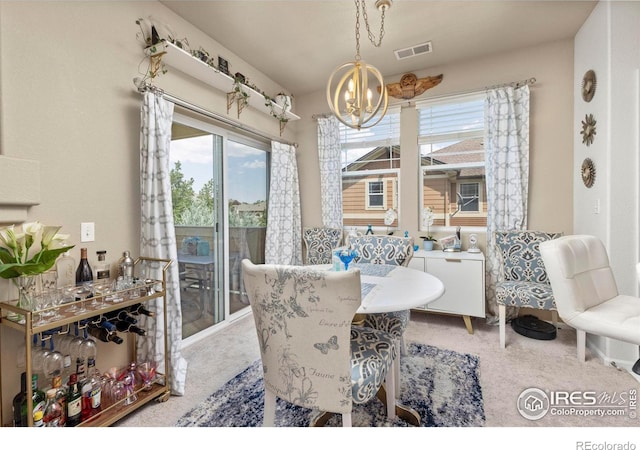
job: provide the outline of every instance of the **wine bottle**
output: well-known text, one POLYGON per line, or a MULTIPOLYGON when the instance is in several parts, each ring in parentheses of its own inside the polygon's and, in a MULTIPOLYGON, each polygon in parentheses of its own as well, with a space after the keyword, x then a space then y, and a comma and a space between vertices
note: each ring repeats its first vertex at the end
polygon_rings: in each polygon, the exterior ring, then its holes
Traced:
POLYGON ((87 258, 87 248, 81 248, 81 258, 78 266, 76 272, 76 284, 81 284, 85 282, 93 281, 93 274, 87 258))
POLYGON ((114 325, 114 331, 110 331, 104 328, 100 328, 92 326, 90 326, 88 331, 90 335, 103 342, 112 342, 116 344, 123 344, 123 339, 117 335, 114 325))
POLYGON ((13 419, 13 427, 27 427, 26 414, 26 410, 23 418, 21 406, 24 401, 26 405, 27 386, 26 383, 26 372, 21 373, 21 389, 19 393, 14 397, 12 405, 13 419))
POLYGON ((110 321, 120 321, 125 322, 131 324, 137 324, 138 320, 130 315, 126 309, 121 309, 113 312, 107 313, 103 315, 110 321))
POLYGON ((110 320, 110 319, 103 315, 97 320, 92 320, 89 324, 90 327, 100 328, 104 328, 108 331, 116 331, 116 327, 115 326, 110 320))
POLYGON ((154 317, 155 313, 147 309, 143 304, 139 303, 139 304, 132 305, 129 309, 129 312, 134 315, 145 315, 150 317, 154 317))
POLYGON ((81 422, 81 393, 78 384, 76 374, 71 374, 69 381, 69 387, 67 397, 67 409, 66 426, 71 427, 78 426, 81 422))
POLYGON ((126 322, 120 321, 116 321, 115 324, 118 331, 123 332, 128 332, 135 333, 141 336, 146 336, 146 330, 143 329, 135 325, 130 324, 126 322))

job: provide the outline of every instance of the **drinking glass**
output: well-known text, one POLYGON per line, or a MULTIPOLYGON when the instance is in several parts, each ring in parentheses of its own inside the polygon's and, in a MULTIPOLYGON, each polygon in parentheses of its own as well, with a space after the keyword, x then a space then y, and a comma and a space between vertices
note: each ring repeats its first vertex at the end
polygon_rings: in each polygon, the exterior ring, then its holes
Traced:
POLYGON ((38 313, 38 319, 32 324, 35 326, 39 326, 47 323, 47 319, 45 319, 45 315, 43 310, 51 306, 50 298, 47 292, 41 292, 33 297, 32 309, 34 313, 38 313))
POLYGON ((88 299, 93 293, 93 282, 85 282, 80 285, 76 286, 74 294, 76 299, 79 299, 79 306, 77 312, 81 313, 82 312, 86 312, 87 310, 84 300, 88 299))
POLYGON ((348 270, 348 266, 351 262, 358 254, 355 250, 349 249, 342 249, 344 250, 340 250, 337 254, 340 259, 344 264, 345 266, 345 270, 348 270))
POLYGON ((71 286, 66 286, 62 288, 63 298, 63 304, 69 304, 65 311, 74 313, 78 311, 78 307, 75 303, 75 294, 77 287, 73 285, 69 285, 71 286))
POLYGON ((56 288, 49 291, 51 305, 53 308, 51 320, 58 320, 64 317, 60 313, 60 306, 63 300, 63 288, 56 288))
POLYGON ((152 385, 155 378, 157 363, 154 361, 146 361, 137 365, 137 372, 141 379, 142 380, 143 390, 148 391, 152 389, 152 385))
POLYGON ((90 305, 93 305, 97 298, 98 305, 95 309, 101 309, 109 306, 104 303, 107 301, 111 301, 110 295, 113 290, 113 282, 108 280, 104 280, 95 284, 94 289, 95 294, 94 301, 92 301, 90 305))

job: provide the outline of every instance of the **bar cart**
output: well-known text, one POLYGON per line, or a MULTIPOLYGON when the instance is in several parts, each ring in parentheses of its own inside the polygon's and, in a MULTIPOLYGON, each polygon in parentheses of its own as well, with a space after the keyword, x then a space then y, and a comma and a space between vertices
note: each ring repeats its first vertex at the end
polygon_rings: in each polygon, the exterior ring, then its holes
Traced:
MULTIPOLYGON (((167 328, 166 273, 172 262, 170 259, 139 257, 135 262, 135 267, 140 268, 146 265, 156 265, 162 272, 162 279, 140 279, 131 287, 111 292, 107 295, 117 297, 119 302, 105 302, 101 294, 95 293, 93 297, 75 301, 72 305, 79 306, 81 301, 87 305, 96 299, 104 304, 101 309, 86 308, 84 312, 68 311, 70 304, 63 304, 57 307, 61 318, 40 325, 35 316, 55 307, 34 311, 23 309, 16 306, 17 300, 6 302, 0 302, 0 326, 15 329, 24 334, 25 354, 25 369, 27 380, 31 380, 33 370, 32 363, 33 337, 52 336, 52 330, 59 334, 68 333, 73 325, 85 322, 91 318, 160 298, 162 299, 162 320, 156 325, 163 328, 164 348, 168 348, 167 328), (17 314, 21 320, 15 319, 17 314)), ((134 391, 138 399, 130 404, 123 399, 103 409, 88 421, 82 423, 78 426, 109 426, 153 400, 166 402, 170 395, 170 374, 157 372, 150 389, 139 388, 134 391)), ((136 335, 129 332, 128 348, 117 351, 128 351, 136 363, 136 335)), ((2 405, 2 389, 4 372, 0 361, 0 405, 2 405)), ((29 401, 27 420, 28 426, 33 426, 32 408, 29 401)), ((2 407, 0 407, 0 425, 6 426, 11 422, 4 417, 2 407)), ((165 351, 164 360, 165 371, 169 372, 170 357, 165 351)), ((27 398, 32 398, 33 389, 30 382, 27 382, 26 390, 27 398)))

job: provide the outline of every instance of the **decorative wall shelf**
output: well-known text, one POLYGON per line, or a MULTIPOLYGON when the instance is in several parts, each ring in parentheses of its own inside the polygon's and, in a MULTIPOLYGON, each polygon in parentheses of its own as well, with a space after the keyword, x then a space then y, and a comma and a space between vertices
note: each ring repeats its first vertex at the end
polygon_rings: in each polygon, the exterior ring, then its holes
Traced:
MULTIPOLYGON (((188 52, 167 41, 164 41, 152 47, 156 51, 145 50, 147 54, 152 60, 152 65, 157 68, 161 62, 205 83, 227 94, 227 114, 232 106, 236 102, 238 118, 244 106, 242 101, 234 91, 234 78, 224 73, 193 56, 188 52)), ((271 115, 271 107, 266 105, 266 101, 263 94, 243 84, 243 90, 249 94, 248 105, 265 114, 271 115)), ((286 111, 285 116, 287 120, 298 120, 301 118, 290 111, 286 111)), ((284 108, 272 101, 274 112, 278 115, 282 114, 284 108)), ((285 122, 280 121, 282 134, 285 122)))

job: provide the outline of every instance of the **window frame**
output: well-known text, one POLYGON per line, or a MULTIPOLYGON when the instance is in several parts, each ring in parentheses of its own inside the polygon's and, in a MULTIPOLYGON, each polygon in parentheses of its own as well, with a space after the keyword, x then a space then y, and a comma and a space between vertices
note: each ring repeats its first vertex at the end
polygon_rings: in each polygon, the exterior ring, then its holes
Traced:
MULTIPOLYGON (((430 153, 423 153, 423 145, 434 145, 459 142, 474 138, 484 138, 484 127, 486 123, 486 117, 483 110, 483 116, 482 127, 478 127, 476 122, 476 129, 467 129, 463 126, 459 129, 450 130, 441 134, 421 135, 420 124, 420 109, 458 103, 484 101, 484 92, 473 92, 471 93, 440 97, 436 99, 425 100, 415 103, 418 115, 418 134, 417 138, 418 148, 419 184, 418 226, 419 232, 427 232, 427 227, 422 224, 422 216, 425 205, 425 178, 432 174, 433 179, 440 178, 445 179, 451 176, 451 172, 447 175, 447 171, 458 171, 465 169, 481 168, 485 170, 483 176, 456 181, 455 192, 460 194, 460 185, 474 183, 478 185, 478 211, 471 211, 453 210, 436 213, 436 220, 444 221, 445 224, 433 225, 429 227, 429 232, 439 231, 446 232, 455 229, 455 225, 448 224, 452 217, 463 218, 476 218, 483 214, 487 215, 482 208, 485 202, 486 176, 486 161, 484 157, 479 162, 462 162, 434 165, 423 165, 423 159, 429 157, 430 153)), ((479 232, 486 231, 486 226, 476 226, 468 225, 466 229, 479 232)), ((451 205, 450 200, 444 205, 451 205)))

